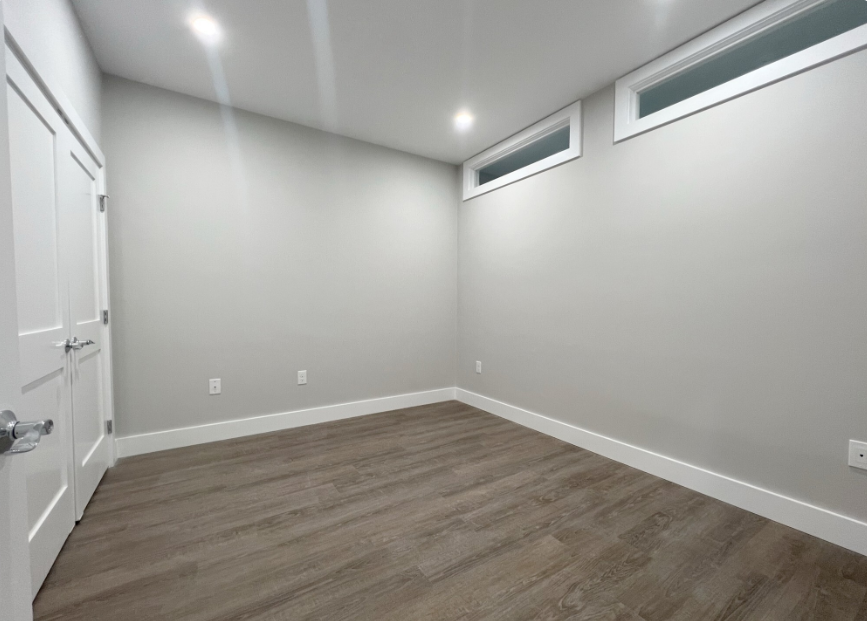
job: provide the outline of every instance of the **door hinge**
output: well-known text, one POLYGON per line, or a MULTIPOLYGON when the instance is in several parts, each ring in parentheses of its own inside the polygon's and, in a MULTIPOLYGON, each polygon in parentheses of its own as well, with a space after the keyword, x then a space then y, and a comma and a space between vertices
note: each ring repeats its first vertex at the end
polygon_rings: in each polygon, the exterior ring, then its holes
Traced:
POLYGON ((113 421, 111 420, 107 420, 106 423, 106 429, 107 435, 112 435, 113 433, 113 421))
POLYGON ((99 196, 98 194, 99 202, 99 211, 101 212, 105 212, 106 210, 106 201, 111 197, 108 195, 100 194, 99 196))
POLYGON ((103 310, 102 313, 103 324, 108 326, 109 320, 109 311, 107 310, 103 310))

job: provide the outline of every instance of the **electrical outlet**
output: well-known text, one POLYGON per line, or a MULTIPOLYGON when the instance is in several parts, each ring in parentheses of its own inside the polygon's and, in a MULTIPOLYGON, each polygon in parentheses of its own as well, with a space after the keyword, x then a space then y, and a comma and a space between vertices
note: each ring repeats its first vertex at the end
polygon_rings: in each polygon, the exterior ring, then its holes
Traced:
POLYGON ((849 440, 849 465, 853 467, 867 470, 867 442, 860 442, 853 440, 849 440))
POLYGON ((302 370, 297 372, 297 381, 298 385, 306 385, 307 383, 307 372, 306 370, 302 370))
POLYGON ((482 372, 482 365, 481 361, 476 361, 476 372, 477 374, 481 374, 482 372))
POLYGON ((209 379, 209 395, 217 395, 221 394, 221 379, 209 379))

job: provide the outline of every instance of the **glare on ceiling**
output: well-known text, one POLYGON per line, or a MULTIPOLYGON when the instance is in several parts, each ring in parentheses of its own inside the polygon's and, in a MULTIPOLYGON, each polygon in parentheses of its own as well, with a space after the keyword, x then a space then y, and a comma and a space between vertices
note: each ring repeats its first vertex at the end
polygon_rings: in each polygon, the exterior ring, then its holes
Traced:
POLYGON ((210 43, 216 42, 220 37, 221 32, 219 26, 215 20, 206 16, 201 16, 194 18, 191 22, 191 26, 194 32, 204 41, 210 43))
POLYGON ((455 115, 454 120, 455 129, 459 131, 466 131, 472 127, 474 120, 473 115, 466 111, 462 111, 455 115))

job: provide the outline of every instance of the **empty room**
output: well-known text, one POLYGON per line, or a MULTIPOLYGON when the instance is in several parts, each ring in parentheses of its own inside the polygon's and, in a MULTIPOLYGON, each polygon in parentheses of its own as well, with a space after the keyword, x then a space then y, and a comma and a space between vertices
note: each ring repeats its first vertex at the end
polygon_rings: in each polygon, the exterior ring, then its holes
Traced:
POLYGON ((0 0, 5 87, 0 94, 0 621, 724 621, 867 621, 867 0, 0 0))

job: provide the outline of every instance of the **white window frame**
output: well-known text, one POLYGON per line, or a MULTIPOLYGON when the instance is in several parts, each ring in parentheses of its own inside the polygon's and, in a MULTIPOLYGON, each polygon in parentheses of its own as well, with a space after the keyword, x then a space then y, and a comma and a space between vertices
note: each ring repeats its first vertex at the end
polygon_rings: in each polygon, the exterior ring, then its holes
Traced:
POLYGON ((467 200, 502 187, 566 162, 582 156, 582 102, 578 101, 476 156, 463 164, 463 200, 467 200), (504 157, 536 141, 561 129, 570 126, 570 148, 481 185, 478 184, 479 170, 504 157))
POLYGON ((741 14, 718 27, 620 79, 615 83, 615 143, 624 140, 774 83, 822 64, 829 62, 867 47, 867 24, 784 58, 642 118, 639 118, 639 94, 660 83, 728 49, 828 0, 767 0, 761 4, 741 14))

